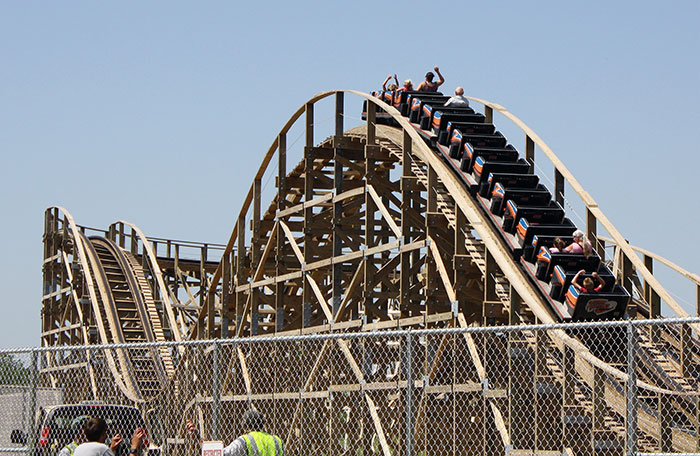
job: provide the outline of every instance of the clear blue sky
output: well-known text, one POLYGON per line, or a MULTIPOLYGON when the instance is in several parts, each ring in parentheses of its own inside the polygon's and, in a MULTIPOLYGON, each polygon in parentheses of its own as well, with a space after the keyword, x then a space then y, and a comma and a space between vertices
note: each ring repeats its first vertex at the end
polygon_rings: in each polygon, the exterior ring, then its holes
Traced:
MULTIPOLYGON (((104 227, 121 218, 136 223, 147 235, 223 243, 228 239, 241 203, 262 156, 285 121, 305 101, 318 91, 341 88, 371 91, 391 72, 417 81, 436 64, 447 78, 446 92, 462 84, 468 94, 502 104, 526 122, 550 145, 629 241, 661 254, 692 271, 700 272, 698 191, 700 103, 700 1, 658 2, 366 2, 12 2, 0 2, 0 150, 4 161, 1 183, 3 253, 0 262, 4 285, 0 326, 0 347, 36 345, 39 341, 43 210, 52 204, 66 207, 81 225, 104 227)), ((522 142, 501 120, 499 126, 518 147, 522 142)), ((691 301, 695 290, 668 286, 691 301)))

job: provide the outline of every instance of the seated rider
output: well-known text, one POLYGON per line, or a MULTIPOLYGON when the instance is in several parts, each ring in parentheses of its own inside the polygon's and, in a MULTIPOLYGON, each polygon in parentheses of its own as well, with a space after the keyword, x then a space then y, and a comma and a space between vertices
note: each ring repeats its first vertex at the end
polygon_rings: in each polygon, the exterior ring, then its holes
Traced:
POLYGON ((556 237, 553 242, 553 246, 549 249, 550 253, 562 253, 566 247, 565 243, 560 237, 556 237))
POLYGON ((566 247, 563 252, 567 253, 582 254, 587 258, 592 254, 592 245, 587 239, 584 233, 580 230, 576 230, 573 234, 573 242, 566 247))
MULTIPOLYGON (((411 79, 407 79, 403 82, 403 86, 398 89, 399 92, 404 91, 412 91, 414 90, 412 81, 411 79)), ((395 81, 398 83, 396 73, 394 76, 395 81)))
POLYGON ((460 86, 455 89, 455 95, 450 98, 447 102, 445 102, 444 106, 465 107, 469 107, 469 103, 468 99, 464 95, 464 88, 460 86))
POLYGON ((418 85, 417 90, 419 91, 432 92, 436 92, 438 89, 445 81, 444 77, 441 74, 438 67, 435 65, 434 69, 440 79, 436 82, 433 81, 435 75, 431 72, 426 73, 425 80, 418 85))
POLYGON ((601 291, 605 285, 605 281, 595 272, 592 273, 592 278, 597 280, 600 285, 596 286, 591 278, 585 278, 582 286, 579 282, 580 275, 585 273, 585 270, 581 269, 583 270, 578 271, 572 281, 572 285, 581 293, 597 293, 601 291))

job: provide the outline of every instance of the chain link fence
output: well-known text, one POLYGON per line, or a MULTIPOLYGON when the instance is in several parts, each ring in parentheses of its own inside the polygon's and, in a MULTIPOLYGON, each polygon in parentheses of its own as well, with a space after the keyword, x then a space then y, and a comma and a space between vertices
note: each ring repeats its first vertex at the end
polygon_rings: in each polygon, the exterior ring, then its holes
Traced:
POLYGON ((115 442, 119 433, 125 442, 116 451, 128 454, 128 445, 135 428, 147 429, 144 453, 173 455, 200 454, 199 441, 187 432, 186 421, 191 419, 203 440, 223 441, 227 445, 246 431, 240 417, 252 407, 266 415, 266 431, 281 437, 286 455, 551 455, 572 454, 597 455, 698 453, 699 417, 700 346, 697 336, 700 319, 667 320, 362 332, 284 337, 263 337, 177 343, 0 350, 0 454, 56 455, 68 443, 85 438, 81 431, 86 417, 99 416, 108 422, 108 443, 115 442))

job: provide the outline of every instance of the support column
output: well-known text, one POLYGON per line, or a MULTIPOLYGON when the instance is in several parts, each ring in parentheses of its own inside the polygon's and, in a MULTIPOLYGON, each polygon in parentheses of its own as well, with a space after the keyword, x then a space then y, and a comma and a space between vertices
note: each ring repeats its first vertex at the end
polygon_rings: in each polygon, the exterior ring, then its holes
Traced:
MULTIPOLYGON (((343 153, 342 146, 343 135, 344 95, 342 92, 337 92, 336 97, 335 127, 334 146, 334 191, 336 196, 341 194, 343 191, 344 172, 342 163, 339 159, 343 153)), ((332 241, 333 242, 332 253, 333 257, 339 257, 342 253, 342 240, 339 233, 342 222, 343 214, 343 201, 334 202, 333 209, 332 224, 333 228, 332 241)), ((339 310, 342 299, 342 279, 343 263, 339 262, 332 264, 332 313, 334 317, 339 310)))
MULTIPOLYGON (((526 134, 526 142, 525 147, 526 151, 525 156, 526 160, 530 166, 529 173, 534 173, 535 167, 534 165, 535 161, 535 145, 533 140, 526 134)), ((556 187, 555 190, 556 192, 556 187)))
MULTIPOLYGON (((305 133, 305 180, 304 201, 310 201, 313 197, 313 175, 314 159, 309 155, 310 150, 314 145, 314 106, 311 102, 306 104, 305 133)), ((312 257, 311 249, 309 245, 312 240, 311 232, 312 228, 313 208, 305 208, 303 212, 304 214, 304 249, 303 254, 305 263, 301 265, 303 271, 306 265, 312 257)), ((309 283, 307 279, 303 276, 302 306, 303 304, 302 319, 302 328, 311 326, 312 306, 312 291, 309 283)))
MULTIPOLYGON (((246 282, 245 271, 246 260, 245 239, 245 214, 240 214, 236 227, 237 233, 236 273, 236 281, 238 286, 242 285, 246 282)), ((240 334, 243 325, 244 325, 246 316, 242 313, 244 312, 247 299, 247 292, 241 291, 236 293, 236 334, 240 334)))
MULTIPOLYGON (((412 240, 409 217, 411 209, 411 202, 413 199, 417 184, 417 178, 412 174, 411 169, 412 158, 411 154, 412 148, 412 140, 407 131, 403 131, 401 188, 402 194, 401 217, 401 231, 403 240, 403 244, 409 244, 412 240)), ((399 299, 400 313, 400 317, 404 318, 411 315, 409 294, 410 286, 411 252, 402 251, 400 261, 400 295, 399 299)))
MULTIPOLYGON (((653 319, 661 316, 661 301, 659 295, 654 290, 648 282, 644 281, 644 298, 649 306, 649 318, 653 319)), ((649 335, 652 342, 656 343, 660 342, 660 336, 659 327, 656 325, 649 325, 649 335)), ((653 259, 645 254, 644 259, 644 263, 649 272, 653 274, 653 259)))
MULTIPOLYGON (((563 208, 564 204, 565 184, 565 180, 563 175, 556 168, 554 175, 555 181, 555 201, 559 203, 563 208)), ((533 161, 534 159, 534 150, 533 152, 533 161)))
POLYGON ((230 308, 231 300, 231 284, 230 254, 224 253, 222 260, 222 304, 221 327, 221 338, 229 338, 229 333, 230 308))
POLYGON ((601 259, 601 262, 605 260, 605 249, 603 244, 598 241, 597 232, 597 220, 591 210, 587 208, 586 211, 586 234, 593 247, 596 251, 601 259))
MULTIPOLYGON (((281 133, 278 138, 278 186, 277 201, 278 211, 286 210, 287 204, 286 196, 287 192, 286 168, 287 148, 286 133, 281 133)), ((275 285, 275 331, 284 331, 285 327, 284 321, 285 311, 284 306, 285 286, 284 282, 277 282, 275 285)), ((284 259, 282 254, 285 237, 283 231, 278 224, 276 230, 276 255, 275 259, 276 275, 278 277, 286 272, 286 268, 283 263, 284 259)))
MULTIPOLYGON (((371 323, 377 314, 374 308, 374 267, 375 255, 366 255, 363 259, 365 262, 364 272, 363 293, 362 301, 364 305, 364 313, 367 323, 371 323)), ((369 249, 377 245, 377 240, 375 236, 375 227, 377 223, 375 219, 375 215, 378 208, 369 191, 365 191, 365 247, 369 249)), ((367 185, 372 185, 376 177, 376 170, 375 172, 376 160, 372 159, 371 149, 379 147, 375 145, 367 145, 365 148, 365 180, 367 185)))
POLYGON ((626 417, 626 452, 627 456, 636 456, 637 452, 637 416, 638 404, 637 391, 636 352, 636 328, 629 322, 627 328, 627 371, 628 379, 626 387, 626 393, 627 401, 626 408, 627 412, 626 417))
MULTIPOLYGON (((431 222, 432 216, 436 214, 438 210, 436 189, 437 185, 437 175, 432 166, 428 165, 428 182, 426 199, 427 203, 426 214, 426 236, 435 238, 436 234, 431 222)), ((436 311, 432 307, 436 302, 435 291, 440 280, 435 261, 432 254, 426 255, 426 279, 425 283, 426 307, 426 316, 436 311)), ((440 217, 442 214, 438 214, 440 217)))
MULTIPOLYGON (((253 185, 253 212, 251 222, 251 271, 256 271, 260 260, 260 231, 261 209, 261 178, 255 178, 253 185)), ((260 288, 251 289, 251 317, 250 336, 258 335, 259 329, 259 309, 260 301, 259 296, 262 291, 260 288)), ((253 281, 253 277, 251 277, 251 282, 253 281)))

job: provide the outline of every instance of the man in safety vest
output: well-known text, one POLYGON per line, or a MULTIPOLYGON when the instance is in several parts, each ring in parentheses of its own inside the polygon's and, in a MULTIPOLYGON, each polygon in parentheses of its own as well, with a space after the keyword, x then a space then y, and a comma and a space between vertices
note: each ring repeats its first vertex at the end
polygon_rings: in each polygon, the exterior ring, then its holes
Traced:
MULTIPOLYGON (((242 423, 243 427, 247 433, 237 438, 223 450, 223 456, 284 456, 283 447, 281 439, 278 436, 269 434, 263 431, 266 427, 265 416, 260 412, 254 409, 249 409, 243 416, 242 423)), ((187 429, 190 435, 198 439, 201 445, 203 441, 192 421, 188 419, 186 422, 187 429)))
POLYGON ((88 422, 89 417, 85 416, 81 416, 74 419, 71 423, 70 428, 75 432, 73 440, 65 446, 58 452, 57 456, 72 456, 76 448, 82 443, 86 441, 85 436, 83 429, 84 425, 88 422))

